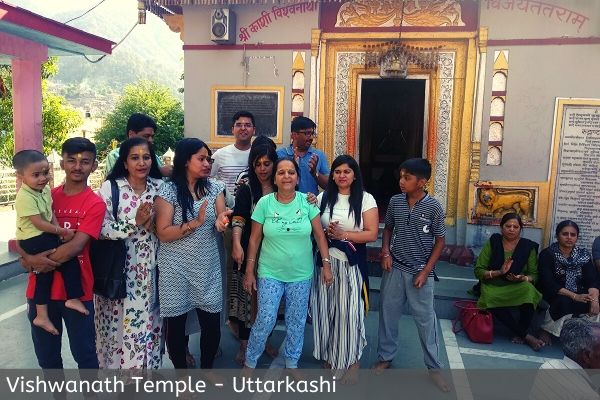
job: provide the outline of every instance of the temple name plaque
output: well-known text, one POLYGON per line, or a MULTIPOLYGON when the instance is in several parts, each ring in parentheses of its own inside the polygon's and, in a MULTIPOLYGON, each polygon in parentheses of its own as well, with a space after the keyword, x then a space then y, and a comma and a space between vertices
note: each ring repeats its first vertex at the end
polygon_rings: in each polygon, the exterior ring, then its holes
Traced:
POLYGON ((563 104, 562 110, 562 123, 560 127, 560 137, 557 152, 556 177, 553 204, 552 224, 549 231, 551 242, 555 241, 554 235, 557 224, 563 220, 572 219, 580 226, 579 245, 591 251, 591 246, 595 237, 600 235, 600 100, 595 104, 563 104))
POLYGON ((221 86, 212 88, 211 142, 233 142, 232 123, 232 118, 237 112, 242 110, 251 112, 255 118, 255 136, 262 135, 270 137, 277 143, 282 143, 283 101, 284 87, 232 87, 221 86))

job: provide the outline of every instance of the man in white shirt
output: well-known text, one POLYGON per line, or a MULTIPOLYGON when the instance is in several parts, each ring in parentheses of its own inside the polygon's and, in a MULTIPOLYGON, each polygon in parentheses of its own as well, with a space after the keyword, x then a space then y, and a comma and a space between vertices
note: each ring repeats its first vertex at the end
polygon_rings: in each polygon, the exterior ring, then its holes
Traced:
POLYGON ((561 360, 555 359, 546 361, 540 368, 534 382, 529 398, 531 400, 578 399, 590 399, 599 400, 600 396, 596 390, 586 370, 600 368, 600 323, 581 318, 575 318, 567 321, 563 326, 560 336, 560 340, 565 357, 561 360))
POLYGON ((236 179, 239 173, 243 171, 248 165, 248 158, 250 150, 252 138, 255 131, 255 122, 254 117, 250 112, 244 111, 240 111, 235 114, 232 119, 232 133, 235 139, 234 143, 217 150, 212 157, 214 161, 211 172, 211 177, 217 178, 226 184, 226 198, 228 207, 233 208, 235 199, 234 194, 236 179))

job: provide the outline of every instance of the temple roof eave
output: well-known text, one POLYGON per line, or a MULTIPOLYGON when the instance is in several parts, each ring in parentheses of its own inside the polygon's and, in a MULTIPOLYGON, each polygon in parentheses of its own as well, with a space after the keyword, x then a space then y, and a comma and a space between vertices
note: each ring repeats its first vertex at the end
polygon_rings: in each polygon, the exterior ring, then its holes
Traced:
POLYGON ((294 3, 313 2, 317 3, 338 2, 348 1, 346 0, 144 0, 147 10, 162 18, 166 14, 183 14, 182 7, 186 5, 215 6, 246 5, 269 4, 294 3))

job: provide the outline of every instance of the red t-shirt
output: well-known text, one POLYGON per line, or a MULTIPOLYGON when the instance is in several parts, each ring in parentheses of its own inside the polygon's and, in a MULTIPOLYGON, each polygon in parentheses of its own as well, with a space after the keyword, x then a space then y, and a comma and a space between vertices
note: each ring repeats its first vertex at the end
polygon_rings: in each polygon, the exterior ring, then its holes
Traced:
MULTIPOLYGON (((106 208, 105 202, 88 187, 76 195, 69 196, 64 193, 62 185, 52 190, 52 208, 60 226, 85 233, 95 239, 99 237, 106 208)), ((89 241, 78 258, 81 268, 82 288, 85 295, 79 299, 86 301, 93 299, 93 275, 89 255, 89 241)), ((54 275, 51 290, 51 300, 66 300, 66 293, 61 273, 57 271, 54 275)), ((33 298, 36 280, 35 274, 30 273, 26 295, 29 299, 33 298)))

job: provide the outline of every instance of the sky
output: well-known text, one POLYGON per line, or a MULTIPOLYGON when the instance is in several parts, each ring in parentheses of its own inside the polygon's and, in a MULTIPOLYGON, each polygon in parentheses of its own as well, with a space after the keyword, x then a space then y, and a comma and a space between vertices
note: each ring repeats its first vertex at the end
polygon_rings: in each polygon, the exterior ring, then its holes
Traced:
MULTIPOLYGON (((27 9, 42 16, 55 19, 60 22, 64 22, 71 18, 77 17, 98 4, 101 0, 6 0, 10 4, 27 9), (63 18, 52 18, 58 14, 63 18)), ((87 30, 80 24, 85 23, 85 18, 93 13, 97 16, 103 17, 108 21, 117 13, 121 14, 126 13, 131 15, 131 23, 134 24, 137 17, 137 1, 133 0, 106 0, 85 16, 82 17, 77 20, 77 27, 99 36, 104 37, 103 32, 99 32, 91 30, 87 30)), ((147 11, 147 24, 165 24, 158 17, 147 11)), ((105 37, 116 42, 122 38, 119 37, 105 37)))

